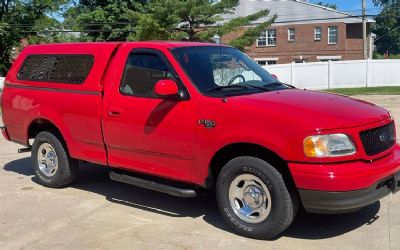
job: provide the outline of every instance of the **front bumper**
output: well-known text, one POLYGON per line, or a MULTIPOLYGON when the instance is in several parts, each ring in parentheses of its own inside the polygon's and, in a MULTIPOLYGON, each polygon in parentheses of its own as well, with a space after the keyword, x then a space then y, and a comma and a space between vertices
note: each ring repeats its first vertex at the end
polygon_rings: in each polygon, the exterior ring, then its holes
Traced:
POLYGON ((400 170, 400 145, 397 144, 388 155, 370 162, 368 161, 356 161, 340 163, 317 164, 303 163, 289 163, 288 165, 294 181, 298 189, 335 192, 352 191, 370 188, 379 181, 393 175, 400 170))
POLYGON ((400 189, 400 145, 397 144, 388 155, 372 162, 358 161, 329 164, 288 163, 293 178, 300 195, 304 207, 308 212, 321 213, 341 213, 352 212, 375 202, 393 192, 394 193, 400 189))
POLYGON ((299 189, 299 192, 303 205, 306 211, 312 213, 335 214, 353 212, 371 204, 392 193, 397 193, 400 189, 400 171, 398 173, 383 180, 378 182, 369 188, 360 190, 343 192, 330 192, 306 190, 299 189))

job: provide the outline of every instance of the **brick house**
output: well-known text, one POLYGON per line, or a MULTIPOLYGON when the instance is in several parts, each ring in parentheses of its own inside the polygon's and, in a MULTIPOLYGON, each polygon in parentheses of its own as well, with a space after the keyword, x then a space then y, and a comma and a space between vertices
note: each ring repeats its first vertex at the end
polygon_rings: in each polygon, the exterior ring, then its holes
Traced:
MULTIPOLYGON (((252 14, 262 9, 270 9, 270 15, 278 14, 278 18, 267 30, 263 32, 254 44, 247 49, 247 54, 262 65, 295 62, 312 62, 334 60, 352 60, 363 59, 362 19, 340 11, 298 0, 241 0, 234 13, 223 15, 224 20, 228 21, 233 18, 252 14)), ((374 24, 374 20, 367 20, 367 36, 369 40, 369 57, 372 57, 373 41, 371 35, 371 28, 374 24)), ((245 27, 241 30, 238 30, 222 37, 222 42, 226 43, 239 35, 244 31, 245 27)), ((267 21, 269 17, 258 20, 258 22, 267 21)))

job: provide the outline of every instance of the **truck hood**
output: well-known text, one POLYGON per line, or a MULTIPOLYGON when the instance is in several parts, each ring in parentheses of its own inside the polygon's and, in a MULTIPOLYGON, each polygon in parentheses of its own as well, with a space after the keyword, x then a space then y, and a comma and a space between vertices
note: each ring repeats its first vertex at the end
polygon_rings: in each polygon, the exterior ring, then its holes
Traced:
POLYGON ((390 118, 389 112, 385 109, 381 107, 371 103, 345 96, 315 91, 294 89, 287 90, 267 92, 252 95, 233 97, 232 102, 238 101, 242 104, 252 105, 252 109, 258 110, 259 115, 265 114, 280 119, 288 119, 307 127, 312 130, 316 129, 319 130, 354 127, 377 122, 390 118))

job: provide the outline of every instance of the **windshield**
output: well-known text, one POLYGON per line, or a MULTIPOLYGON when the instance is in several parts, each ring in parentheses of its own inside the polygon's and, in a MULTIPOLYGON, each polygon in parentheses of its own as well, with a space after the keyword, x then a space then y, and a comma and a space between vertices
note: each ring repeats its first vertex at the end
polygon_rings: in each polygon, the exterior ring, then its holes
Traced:
POLYGON ((172 50, 173 54, 199 91, 206 95, 217 95, 215 94, 232 95, 245 94, 257 92, 285 89, 290 87, 280 82, 255 62, 246 55, 238 50, 233 48, 220 46, 205 46, 203 47, 190 47, 176 48, 172 50))

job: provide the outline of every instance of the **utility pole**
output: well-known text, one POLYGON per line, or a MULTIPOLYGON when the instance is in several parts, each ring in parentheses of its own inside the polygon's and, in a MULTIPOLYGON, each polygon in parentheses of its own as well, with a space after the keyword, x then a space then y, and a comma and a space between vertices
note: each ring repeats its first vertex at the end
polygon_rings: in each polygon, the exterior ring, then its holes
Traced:
POLYGON ((368 59, 368 50, 367 31, 366 8, 366 0, 362 0, 362 17, 363 35, 363 46, 364 58, 365 60, 368 59))

